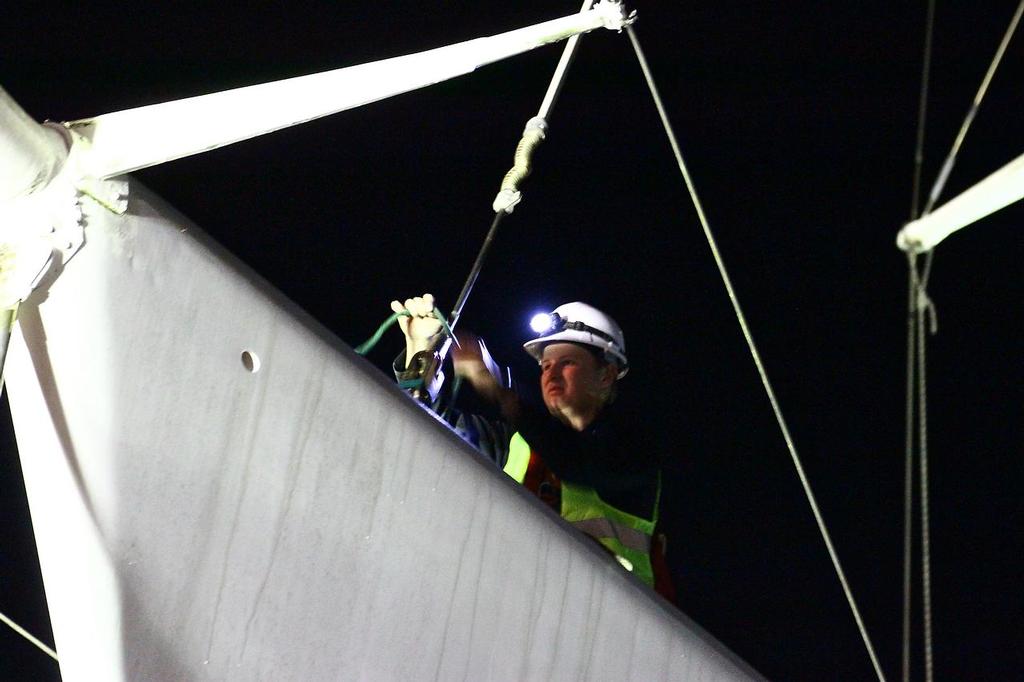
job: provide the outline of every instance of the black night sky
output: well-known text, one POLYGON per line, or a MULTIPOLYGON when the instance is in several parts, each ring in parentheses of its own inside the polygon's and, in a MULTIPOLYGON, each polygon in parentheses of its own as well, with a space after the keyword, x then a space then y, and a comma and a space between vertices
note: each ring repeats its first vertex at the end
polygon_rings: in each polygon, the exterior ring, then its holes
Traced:
MULTIPOLYGON (((803 462, 888 678, 900 676, 907 268, 894 236, 908 218, 927 3, 752 2, 636 3, 638 32, 803 462)), ((493 353, 530 384, 537 370, 520 348, 531 312, 583 299, 611 313, 624 327, 632 368, 621 393, 670 444, 663 512, 681 609, 767 677, 780 680, 868 680, 872 670, 625 35, 602 32, 583 38, 519 208, 506 220, 461 322, 487 339, 493 353)), ((535 114, 562 48, 549 47, 438 85, 135 175, 352 346, 364 340, 389 313, 388 301, 429 291, 451 307, 491 221, 491 203, 527 119, 535 114)), ((930 339, 928 391, 935 670, 940 679, 1016 679, 1023 668, 1022 524, 1024 364, 1019 360, 1023 205, 1017 204, 948 239, 938 248, 929 291, 938 308, 939 333, 930 339)), ((0 29, 0 84, 36 119, 66 120, 415 52, 572 13, 579 2, 457 3, 141 4, 38 4, 9 9, 0 29)), ((929 189, 1018 4, 1013 0, 937 4, 922 184, 929 189)), ((53 643, 5 394, 0 411, 0 610, 53 643)), ((1024 37, 1017 35, 997 73, 941 201, 954 196, 1022 153, 1024 37)), ((0 628, 0 679, 58 680, 57 665, 5 628, 0 628)), ((394 333, 370 358, 384 372, 401 339, 394 333)), ((922 679, 920 603, 914 619, 914 679, 922 679)))

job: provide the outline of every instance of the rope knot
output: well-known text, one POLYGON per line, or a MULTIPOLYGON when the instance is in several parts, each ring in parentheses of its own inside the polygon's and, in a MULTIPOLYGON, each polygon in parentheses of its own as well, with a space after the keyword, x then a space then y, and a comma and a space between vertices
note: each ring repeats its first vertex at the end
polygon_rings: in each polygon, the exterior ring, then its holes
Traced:
POLYGON ((919 286, 916 298, 916 310, 923 311, 928 320, 928 328, 931 335, 937 334, 938 328, 938 324, 937 309, 934 303, 923 286, 919 286))

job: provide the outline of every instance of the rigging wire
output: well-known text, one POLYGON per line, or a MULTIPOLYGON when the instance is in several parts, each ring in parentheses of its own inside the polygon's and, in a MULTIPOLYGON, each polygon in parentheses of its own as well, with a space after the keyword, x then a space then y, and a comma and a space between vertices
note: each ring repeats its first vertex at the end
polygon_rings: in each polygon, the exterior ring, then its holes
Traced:
POLYGON ((740 326, 795 467, 803 488, 865 645, 878 679, 883 682, 885 678, 853 596, 812 491, 764 366, 714 238, 691 177, 683 158, 673 130, 637 36, 632 26, 624 27, 634 49, 681 173, 740 326))
MULTIPOLYGON (((530 173, 530 157, 534 148, 544 139, 547 125, 547 120, 561 91, 569 67, 573 61, 580 35, 572 35, 567 41, 548 86, 537 114, 531 121, 538 121, 539 139, 534 140, 532 145, 523 145, 531 128, 528 121, 527 128, 517 150, 516 165, 506 176, 507 181, 511 175, 515 178, 514 187, 530 173)), ((460 318, 464 307, 479 275, 501 222, 506 215, 512 212, 513 205, 495 209, 495 216, 471 270, 457 298, 450 315, 451 319, 450 326, 454 329, 460 318)), ((583 0, 580 13, 588 11, 593 4, 593 0, 583 0)))
MULTIPOLYGON (((927 433, 926 318, 930 321, 930 333, 935 334, 937 329, 935 308, 926 291, 934 260, 934 249, 927 251, 922 272, 918 271, 915 255, 908 257, 909 276, 906 451, 905 472, 903 647, 903 681, 909 682, 910 650, 910 578, 912 551, 911 547, 914 405, 916 387, 920 488, 922 601, 925 676, 926 682, 932 682, 934 673, 930 552, 930 520, 927 433)), ((920 171, 923 158, 924 128, 934 15, 934 0, 929 2, 918 128, 911 215, 912 220, 929 214, 933 209, 947 182, 963 143, 1024 12, 1024 0, 1020 2, 985 74, 950 150, 931 189, 927 203, 920 216, 915 215, 919 201, 920 171)))
POLYGON ((933 681, 933 645, 930 544, 930 511, 927 437, 926 328, 932 336, 937 332, 937 320, 934 305, 928 296, 917 267, 917 254, 908 253, 908 262, 907 395, 907 425, 906 436, 908 457, 905 472, 904 599, 903 680, 909 682, 910 616, 911 507, 913 467, 912 454, 914 431, 914 409, 916 404, 919 461, 920 513, 923 641, 926 682, 933 681))
MULTIPOLYGON (((911 613, 912 609, 913 513, 914 416, 916 305, 917 300, 915 283, 917 270, 916 254, 908 253, 909 278, 908 285, 907 352, 904 479, 904 545, 903 568, 902 641, 902 682, 909 682, 911 661, 911 613)), ((935 0, 929 0, 926 16, 925 35, 914 160, 910 221, 919 218, 921 176, 924 156, 924 147, 935 13, 935 0)))
POLYGON ((924 214, 930 213, 943 189, 968 131, 979 109, 981 102, 984 97, 1009 43, 1015 32, 1024 11, 1024 0, 1022 0, 1017 9, 975 96, 951 149, 931 190, 924 214))
POLYGON ((0 611, 0 622, 4 623, 17 633, 48 655, 54 660, 60 662, 55 651, 40 640, 35 637, 29 632, 20 626, 0 611))
POLYGON ((932 46, 935 10, 935 0, 929 0, 926 19, 925 37, 917 126, 916 141, 914 159, 914 166, 910 220, 916 220, 919 216, 920 189, 922 168, 923 164, 928 95, 932 54, 932 46))
MULTIPOLYGON (((528 121, 515 153, 515 164, 502 181, 501 189, 493 204, 495 215, 486 236, 450 314, 449 333, 458 324, 465 305, 479 276, 503 218, 510 213, 521 198, 517 185, 532 171, 532 155, 537 146, 544 140, 547 128, 547 119, 560 93, 569 67, 572 63, 580 36, 575 34, 568 39, 545 93, 537 115, 528 121)), ((443 362, 451 346, 447 338, 434 353, 433 357, 423 370, 424 384, 429 384, 443 362)), ((429 390, 416 390, 411 394, 416 398, 429 402, 429 390)), ((594 0, 583 0, 580 12, 587 12, 591 7, 594 0)), ((453 341, 455 336, 448 336, 453 341)))
MULTIPOLYGON (((1009 43, 1013 37, 1024 12, 1024 0, 1021 0, 1000 43, 956 137, 930 192, 928 201, 922 215, 928 215, 933 209, 948 179, 959 151, 1006 50, 1009 43)), ((926 255, 921 281, 922 288, 927 286, 932 266, 934 249, 926 255)))

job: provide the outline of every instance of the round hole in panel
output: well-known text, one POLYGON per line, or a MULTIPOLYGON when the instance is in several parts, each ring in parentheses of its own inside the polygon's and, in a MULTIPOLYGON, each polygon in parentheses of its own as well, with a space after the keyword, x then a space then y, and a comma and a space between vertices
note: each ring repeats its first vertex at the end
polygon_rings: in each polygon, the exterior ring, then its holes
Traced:
POLYGON ((246 350, 241 353, 241 360, 244 367, 249 373, 255 373, 259 371, 261 365, 259 357, 254 352, 246 350))

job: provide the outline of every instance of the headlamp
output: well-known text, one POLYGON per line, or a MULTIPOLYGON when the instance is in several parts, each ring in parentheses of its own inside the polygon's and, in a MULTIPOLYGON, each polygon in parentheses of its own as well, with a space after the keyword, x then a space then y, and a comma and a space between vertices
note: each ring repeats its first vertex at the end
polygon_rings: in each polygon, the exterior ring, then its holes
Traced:
POLYGON ((578 321, 572 321, 562 317, 557 313, 537 313, 531 319, 530 326, 532 330, 542 337, 566 330, 586 332, 614 344, 614 338, 605 332, 578 321))
POLYGON ((531 318, 530 325, 531 329, 539 335, 542 335, 556 330, 558 324, 561 320, 560 316, 555 313, 537 313, 531 318))

